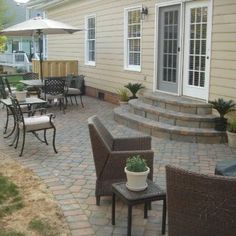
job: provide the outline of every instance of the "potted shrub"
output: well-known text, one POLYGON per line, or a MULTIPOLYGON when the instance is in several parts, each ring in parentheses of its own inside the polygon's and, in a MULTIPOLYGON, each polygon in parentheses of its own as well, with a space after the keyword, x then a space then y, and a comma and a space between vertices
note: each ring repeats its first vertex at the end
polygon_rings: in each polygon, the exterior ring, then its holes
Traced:
POLYGON ((228 123, 227 128, 228 144, 231 147, 236 147, 236 117, 235 117, 231 119, 230 120, 228 123))
POLYGON ((226 131, 227 123, 227 119, 225 117, 226 114, 230 112, 234 108, 235 104, 233 101, 233 100, 226 101, 222 98, 218 98, 218 99, 213 101, 209 101, 210 104, 212 104, 214 109, 217 110, 220 116, 221 117, 215 118, 215 130, 222 131, 226 131))
POLYGON ((121 88, 117 90, 117 93, 119 100, 120 105, 126 105, 128 103, 129 99, 129 91, 125 88, 121 88))
POLYGON ((137 93, 140 89, 144 88, 144 86, 140 83, 135 83, 131 84, 133 83, 128 83, 128 84, 124 86, 128 89, 130 89, 128 90, 132 93, 132 97, 131 95, 130 99, 134 99, 138 97, 136 95, 137 93))
POLYGON ((16 85, 15 95, 17 100, 20 101, 25 101, 27 92, 25 89, 24 85, 20 83, 16 85))
POLYGON ((150 170, 150 168, 146 165, 146 161, 138 155, 133 155, 135 156, 130 157, 126 160, 126 164, 125 171, 127 177, 127 181, 126 185, 129 190, 134 191, 141 191, 147 188, 147 184, 146 179, 147 181, 147 175, 149 174, 150 170))

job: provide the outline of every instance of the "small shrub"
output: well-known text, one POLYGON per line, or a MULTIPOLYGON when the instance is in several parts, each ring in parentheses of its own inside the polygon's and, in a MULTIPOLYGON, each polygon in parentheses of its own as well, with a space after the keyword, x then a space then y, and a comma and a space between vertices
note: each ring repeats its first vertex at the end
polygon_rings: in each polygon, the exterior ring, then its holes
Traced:
POLYGON ((235 106, 236 105, 233 100, 226 101, 222 98, 219 98, 213 101, 209 101, 210 104, 212 104, 214 109, 217 110, 221 118, 224 118, 225 115, 231 111, 232 111, 232 110, 235 106))
POLYGON ((147 170, 147 166, 146 162, 142 157, 141 159, 140 155, 136 155, 136 156, 129 157, 126 161, 126 167, 128 171, 135 172, 143 172, 147 170))
POLYGON ((138 97, 136 95, 137 93, 140 89, 144 88, 144 87, 141 83, 137 83, 131 84, 133 83, 128 83, 128 84, 123 87, 125 87, 132 93, 132 97, 129 98, 133 99, 138 97))
POLYGON ((236 133, 236 117, 234 117, 234 118, 230 120, 227 126, 227 129, 229 132, 236 133))
POLYGON ((16 91, 24 91, 25 88, 23 84, 22 83, 18 83, 16 86, 16 91))
POLYGON ((129 91, 125 88, 121 88, 117 90, 118 98, 119 96, 120 101, 127 102, 129 99, 129 91))

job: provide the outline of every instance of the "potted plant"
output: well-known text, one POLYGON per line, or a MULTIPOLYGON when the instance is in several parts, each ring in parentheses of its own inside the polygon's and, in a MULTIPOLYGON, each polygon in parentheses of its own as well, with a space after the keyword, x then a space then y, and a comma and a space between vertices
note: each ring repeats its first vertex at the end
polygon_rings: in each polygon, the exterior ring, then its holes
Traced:
POLYGON ((20 101, 25 101, 27 92, 25 89, 24 85, 20 83, 16 85, 15 95, 17 100, 20 101))
POLYGON ((119 100, 120 105, 126 105, 128 103, 129 99, 129 91, 125 88, 121 88, 117 90, 117 93, 119 100))
POLYGON ((228 145, 231 147, 236 147, 236 117, 233 117, 235 118, 230 119, 227 126, 227 131, 228 141, 228 145))
POLYGON ((149 174, 150 170, 150 168, 146 165, 146 161, 138 155, 133 155, 135 156, 130 157, 126 160, 126 164, 125 171, 127 177, 127 181, 126 185, 129 190, 134 191, 141 191, 147 188, 147 184, 146 179, 147 181, 147 175, 149 174))
POLYGON ((219 98, 213 101, 209 101, 210 104, 212 104, 214 109, 217 110, 220 116, 221 117, 215 118, 215 130, 222 131, 226 131, 227 123, 227 118, 225 118, 225 115, 230 112, 234 108, 235 104, 233 101, 233 100, 226 101, 222 98, 219 98))
POLYGON ((132 97, 131 95, 130 99, 134 99, 138 97, 136 95, 137 93, 140 89, 144 88, 144 86, 140 83, 135 83, 131 84, 133 83, 128 83, 128 84, 124 86, 128 89, 130 89, 128 90, 132 93, 132 97))

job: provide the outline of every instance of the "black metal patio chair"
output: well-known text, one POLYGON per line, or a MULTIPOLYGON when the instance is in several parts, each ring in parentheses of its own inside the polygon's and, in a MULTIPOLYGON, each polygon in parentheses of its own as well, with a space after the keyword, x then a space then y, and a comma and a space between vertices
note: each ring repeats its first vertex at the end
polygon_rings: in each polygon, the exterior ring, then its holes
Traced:
POLYGON ((83 102, 82 97, 85 93, 84 75, 72 76, 74 75, 68 75, 66 81, 67 88, 66 97, 66 104, 68 104, 68 99, 69 97, 72 105, 73 103, 72 97, 73 98, 74 98, 76 105, 78 105, 77 98, 77 96, 79 96, 82 107, 84 107, 84 106, 83 102))
POLYGON ((53 148, 55 153, 57 153, 56 146, 55 148, 55 143, 56 129, 53 120, 55 115, 51 114, 46 115, 32 116, 24 117, 20 106, 17 100, 17 99, 12 96, 10 96, 12 103, 12 109, 16 125, 16 139, 13 141, 16 141, 15 148, 17 148, 21 131, 23 132, 23 137, 21 150, 19 156, 22 156, 24 148, 25 142, 25 137, 26 133, 30 132, 34 134, 36 138, 47 145, 48 145, 47 139, 46 136, 46 131, 49 129, 53 129, 53 148), (38 134, 36 132, 39 131, 44 131, 43 134, 43 139, 39 138, 38 134))
POLYGON ((59 101, 60 111, 62 107, 65 114, 65 96, 67 89, 65 79, 67 78, 63 77, 49 77, 51 78, 46 78, 44 81, 44 86, 42 94, 41 92, 41 97, 50 103, 55 100, 59 101))

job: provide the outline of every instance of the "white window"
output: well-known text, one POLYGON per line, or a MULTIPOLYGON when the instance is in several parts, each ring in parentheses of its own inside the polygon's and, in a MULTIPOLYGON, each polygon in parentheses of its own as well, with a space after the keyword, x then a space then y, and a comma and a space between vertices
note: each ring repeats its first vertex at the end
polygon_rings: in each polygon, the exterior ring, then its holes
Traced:
POLYGON ((90 16, 86 17, 85 23, 86 25, 85 45, 85 64, 87 65, 91 65, 95 66, 95 61, 96 43, 96 22, 94 14, 93 16, 90 16))
POLYGON ((134 8, 128 9, 125 10, 125 69, 130 70, 137 71, 141 71, 141 9, 139 6, 138 8, 134 8))

